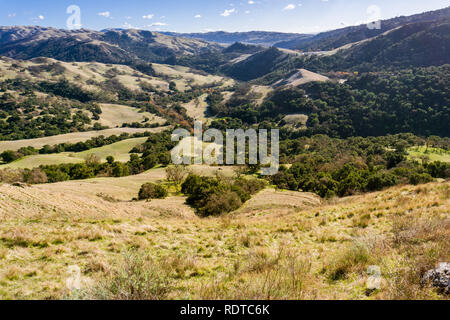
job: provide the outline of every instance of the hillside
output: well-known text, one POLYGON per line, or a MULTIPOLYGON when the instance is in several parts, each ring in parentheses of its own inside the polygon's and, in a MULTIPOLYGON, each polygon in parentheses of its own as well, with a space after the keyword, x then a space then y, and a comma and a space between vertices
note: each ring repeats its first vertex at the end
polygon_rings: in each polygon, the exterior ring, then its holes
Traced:
POLYGON ((220 70, 230 77, 243 81, 254 80, 274 71, 278 70, 279 66, 288 63, 289 55, 281 51, 274 47, 270 48, 252 55, 241 61, 236 62, 230 65, 226 65, 220 70))
MULTIPOLYGON (((450 63, 450 59, 448 53, 450 49, 450 23, 448 19, 444 21, 423 22, 408 24, 385 32, 377 36, 353 43, 349 43, 333 50, 307 53, 285 52, 279 50, 278 54, 266 55, 259 53, 248 57, 232 68, 237 69, 241 67, 246 73, 253 74, 246 67, 248 62, 257 61, 265 65, 258 69, 257 75, 257 81, 264 84, 270 84, 284 79, 297 69, 306 69, 315 73, 344 72, 376 72, 382 69, 401 69, 422 67, 439 66, 450 63), (289 58, 279 59, 282 52, 289 58)), ((227 73, 231 76, 238 77, 237 71, 227 73)), ((276 48, 270 48, 271 52, 275 52, 276 48)), ((249 68, 255 67, 252 62, 249 68)))
POLYGON ((419 67, 438 66, 450 63, 450 57, 447 55, 450 50, 450 19, 446 22, 427 22, 410 24, 398 28, 368 41, 355 45, 348 50, 344 50, 337 55, 340 67, 361 70, 367 69, 372 70, 382 67, 399 68, 419 67))
POLYGON ((289 33, 271 32, 258 31, 244 32, 229 32, 220 31, 216 32, 196 33, 176 33, 166 32, 165 34, 172 36, 204 40, 209 42, 213 42, 225 44, 230 44, 238 42, 257 45, 272 46, 280 42, 286 42, 296 40, 307 39, 312 37, 312 35, 306 34, 289 33))
MULTIPOLYGON (((50 299, 86 297, 101 297, 100 285, 107 290, 117 273, 124 270, 122 263, 132 263, 148 254, 167 285, 161 298, 208 299, 424 299, 443 298, 430 289, 419 286, 423 271, 448 258, 448 233, 449 183, 435 183, 419 187, 399 186, 382 192, 322 203, 310 194, 294 193, 267 190, 256 196, 244 207, 232 215, 220 218, 200 219, 184 203, 184 198, 176 197, 148 202, 129 202, 115 199, 129 199, 132 194, 122 197, 120 189, 107 181, 98 180, 90 185, 96 188, 88 194, 83 193, 85 183, 64 183, 22 188, 5 185, 0 186, 0 216, 3 222, 0 227, 0 298, 50 299), (71 293, 65 287, 67 267, 77 265, 82 271, 82 293, 71 293), (366 271, 369 265, 379 265, 383 276, 381 291, 365 291, 367 276, 366 271), (264 279, 272 282, 271 288, 264 287, 264 279)), ((165 179, 156 170, 153 179, 165 179)))
POLYGON ((172 107, 188 102, 200 96, 212 88, 219 90, 234 85, 234 81, 229 78, 198 72, 187 67, 156 64, 146 66, 152 70, 150 74, 138 71, 129 66, 108 64, 96 62, 64 62, 49 58, 36 58, 29 60, 16 60, 0 56, 0 140, 20 140, 80 132, 96 131, 119 127, 152 128, 163 125, 167 122, 183 122, 188 116, 181 110, 173 112, 172 107))
POLYGON ((302 50, 303 51, 327 51, 335 49, 351 43, 357 42, 377 36, 401 26, 412 23, 446 20, 450 19, 450 7, 444 8, 445 9, 427 12, 410 16, 403 16, 385 20, 381 20, 381 29, 369 29, 366 24, 357 26, 353 26, 335 30, 319 33, 313 37, 302 39, 296 39, 289 41, 276 43, 275 46, 282 48, 302 50))
POLYGON ((95 31, 82 29, 73 31, 59 29, 39 27, 0 27, 0 55, 18 59, 29 59, 42 56, 69 62, 98 62, 120 64, 134 64, 142 62, 163 62, 174 56, 198 54, 207 51, 216 51, 220 46, 198 40, 168 36, 159 33, 141 30, 131 30, 113 29, 101 31, 95 31))

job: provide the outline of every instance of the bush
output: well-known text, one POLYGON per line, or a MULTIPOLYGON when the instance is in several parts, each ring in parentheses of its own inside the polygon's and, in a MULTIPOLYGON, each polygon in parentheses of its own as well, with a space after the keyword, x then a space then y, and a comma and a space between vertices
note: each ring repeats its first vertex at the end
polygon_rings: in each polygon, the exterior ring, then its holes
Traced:
POLYGON ((202 216, 213 216, 220 215, 224 213, 228 213, 234 211, 238 209, 242 206, 242 202, 240 196, 235 192, 231 191, 227 191, 224 193, 215 193, 210 195, 206 200, 203 207, 199 211, 202 216))
POLYGON ((328 270, 328 278, 333 281, 343 280, 343 279, 347 278, 348 274, 357 268, 361 269, 365 267, 369 261, 370 257, 370 252, 366 245, 359 243, 355 243, 344 251, 334 258, 328 270))
POLYGON ((43 184, 48 182, 48 180, 47 176, 45 172, 38 168, 36 168, 32 170, 25 170, 23 174, 23 178, 26 183, 33 184, 43 184))
POLYGON ((232 183, 223 179, 207 177, 201 177, 191 173, 186 179, 182 185, 182 193, 188 196, 187 203, 197 209, 198 213, 202 216, 218 215, 231 212, 237 210, 244 203, 250 199, 252 195, 262 190, 265 186, 265 182, 257 179, 248 179, 240 178, 232 183))
POLYGON ((88 294, 88 298, 102 300, 164 300, 168 298, 168 294, 173 290, 173 284, 168 270, 161 265, 153 261, 146 253, 135 251, 125 253, 121 266, 111 272, 107 278, 96 286, 88 294))
POLYGON ((168 196, 168 192, 166 188, 164 186, 155 184, 153 183, 147 183, 143 185, 142 186, 139 192, 139 198, 140 200, 153 199, 163 199, 167 197, 168 196))
POLYGON ((437 178, 449 178, 450 168, 450 164, 445 162, 435 161, 437 162, 430 163, 425 165, 427 171, 432 177, 437 178))
POLYGON ((184 180, 188 174, 188 171, 186 167, 181 165, 171 167, 167 167, 165 171, 166 171, 167 180, 177 186, 179 186, 184 180))
POLYGON ((409 178, 409 183, 415 185, 428 183, 434 181, 433 177, 430 174, 426 173, 418 174, 420 173, 413 173, 409 178))
POLYGON ((19 153, 14 151, 8 150, 9 151, 4 151, 4 152, 0 154, 0 156, 3 160, 6 163, 10 163, 19 159, 23 156, 23 155, 19 153))
POLYGON ((20 182, 24 182, 22 170, 16 170, 8 168, 4 169, 0 169, 0 182, 7 183, 13 183, 20 182))
POLYGON ((367 183, 367 190, 372 191, 382 190, 382 189, 393 186, 397 184, 397 180, 395 176, 391 174, 387 173, 379 173, 369 177, 367 183))

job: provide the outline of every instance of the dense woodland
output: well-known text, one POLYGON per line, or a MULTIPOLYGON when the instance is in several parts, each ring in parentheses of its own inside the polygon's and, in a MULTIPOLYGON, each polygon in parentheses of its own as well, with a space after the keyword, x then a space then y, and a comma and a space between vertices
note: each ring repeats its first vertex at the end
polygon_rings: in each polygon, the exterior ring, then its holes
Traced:
POLYGON ((300 88, 277 89, 259 108, 247 97, 248 87, 242 86, 227 103, 223 103, 220 93, 209 97, 211 113, 220 117, 227 117, 239 123, 250 125, 266 121, 276 125, 280 124, 284 114, 305 114, 309 116, 308 129, 298 134, 309 136, 316 134, 326 134, 333 137, 374 136, 409 132, 419 135, 430 136, 428 135, 450 136, 449 126, 450 120, 450 87, 450 65, 440 67, 418 68, 392 72, 365 73, 350 77, 346 83, 325 82, 307 84, 300 88))

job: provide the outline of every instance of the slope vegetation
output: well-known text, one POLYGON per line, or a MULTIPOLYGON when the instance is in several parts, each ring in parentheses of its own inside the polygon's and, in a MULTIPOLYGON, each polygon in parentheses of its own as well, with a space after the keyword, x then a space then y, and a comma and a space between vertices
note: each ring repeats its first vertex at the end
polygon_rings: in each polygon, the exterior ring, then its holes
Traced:
MULTIPOLYGON (((83 193, 84 185, 80 184, 74 193, 65 194, 65 183, 27 188, 0 186, 0 219, 0 295, 1 299, 22 298, 120 298, 108 289, 135 275, 127 273, 124 279, 118 277, 121 272, 127 272, 124 263, 137 263, 149 255, 152 263, 142 265, 141 272, 151 272, 154 281, 164 280, 158 298, 219 299, 432 299, 443 297, 430 288, 420 286, 420 280, 423 272, 448 259, 449 183, 435 183, 419 187, 403 186, 372 194, 343 199, 322 204, 311 194, 276 192, 268 189, 250 201, 239 211, 228 217, 201 219, 184 203, 184 198, 176 197, 148 202, 124 202, 96 192, 103 189, 111 191, 106 181, 97 180, 90 183, 97 188, 90 195, 83 193), (70 292, 66 287, 68 266, 78 266, 82 275, 82 293, 70 292), (383 277, 380 290, 365 290, 369 276, 366 272, 370 265, 379 265, 383 277), (274 199, 273 203, 266 202, 269 196, 274 199)), ((68 182, 72 191, 75 182, 68 182)))

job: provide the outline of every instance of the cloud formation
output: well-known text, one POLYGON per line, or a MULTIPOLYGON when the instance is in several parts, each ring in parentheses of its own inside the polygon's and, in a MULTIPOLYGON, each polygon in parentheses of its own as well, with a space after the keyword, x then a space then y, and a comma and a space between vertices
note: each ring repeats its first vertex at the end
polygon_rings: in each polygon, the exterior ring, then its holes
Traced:
POLYGON ((227 17, 231 15, 231 14, 236 12, 236 9, 234 8, 232 9, 228 9, 224 11, 221 15, 222 16, 227 17))
POLYGON ((101 12, 97 14, 100 16, 102 16, 107 18, 110 17, 110 12, 108 11, 104 11, 106 12, 101 12))

